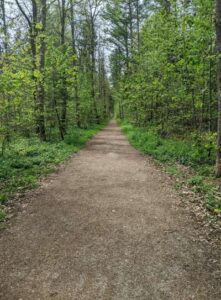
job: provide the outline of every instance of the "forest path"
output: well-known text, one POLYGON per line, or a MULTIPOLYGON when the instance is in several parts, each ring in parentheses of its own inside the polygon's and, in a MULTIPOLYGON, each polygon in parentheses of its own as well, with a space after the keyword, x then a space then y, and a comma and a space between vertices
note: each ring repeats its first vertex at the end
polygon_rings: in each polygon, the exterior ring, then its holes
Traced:
POLYGON ((167 176, 154 167, 148 159, 132 148, 115 123, 113 121, 109 126, 90 141, 84 150, 74 156, 68 164, 57 174, 50 176, 28 204, 12 221, 8 229, 2 232, 0 240, 0 300, 41 300, 45 299, 96 300, 160 300, 221 299, 221 272, 219 251, 207 242, 199 240, 197 225, 186 211, 179 205, 180 201, 175 192, 168 182, 167 176))

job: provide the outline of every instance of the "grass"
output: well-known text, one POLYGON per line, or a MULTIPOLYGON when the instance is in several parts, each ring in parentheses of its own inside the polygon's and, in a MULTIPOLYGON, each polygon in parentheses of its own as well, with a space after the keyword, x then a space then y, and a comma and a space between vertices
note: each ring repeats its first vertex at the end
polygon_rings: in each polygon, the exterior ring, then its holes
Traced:
POLYGON ((221 213, 221 196, 218 185, 215 182, 215 173, 214 169, 215 161, 215 154, 216 150, 215 145, 215 139, 213 135, 207 136, 206 135, 202 136, 196 133, 188 138, 183 139, 174 137, 164 138, 159 135, 154 127, 146 128, 139 128, 125 122, 120 122, 123 131, 127 136, 132 145, 144 153, 150 155, 155 159, 164 164, 166 172, 175 177, 185 177, 186 183, 194 192, 200 193, 203 197, 205 205, 209 210, 216 214, 221 213), (182 174, 182 170, 177 166, 181 164, 190 167, 191 171, 188 177, 187 174, 182 174))
POLYGON ((9 198, 13 197, 18 192, 22 192, 26 190, 37 186, 41 177, 47 175, 55 170, 55 166, 70 158, 72 154, 78 152, 85 144, 88 140, 104 127, 104 125, 95 125, 87 129, 74 129, 67 134, 64 141, 40 143, 37 138, 25 139, 18 139, 10 144, 10 148, 6 152, 4 156, 0 156, 0 223, 4 220, 6 215, 4 209, 4 208, 9 198))

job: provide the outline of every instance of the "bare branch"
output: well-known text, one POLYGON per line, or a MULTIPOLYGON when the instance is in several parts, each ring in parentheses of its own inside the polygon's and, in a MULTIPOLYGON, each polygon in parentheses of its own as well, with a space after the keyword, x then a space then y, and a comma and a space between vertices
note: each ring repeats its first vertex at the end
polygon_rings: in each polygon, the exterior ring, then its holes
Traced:
POLYGON ((30 28, 32 27, 32 23, 30 19, 26 13, 25 12, 23 8, 19 2, 18 0, 15 0, 18 7, 20 11, 25 18, 30 28))

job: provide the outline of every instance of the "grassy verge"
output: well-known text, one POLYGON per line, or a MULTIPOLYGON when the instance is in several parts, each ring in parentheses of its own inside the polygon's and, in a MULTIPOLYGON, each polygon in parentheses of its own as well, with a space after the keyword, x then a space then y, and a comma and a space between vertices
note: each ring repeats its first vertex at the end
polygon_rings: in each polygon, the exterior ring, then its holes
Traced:
POLYGON ((93 127, 86 129, 74 129, 68 133, 64 141, 54 142, 40 143, 38 139, 33 138, 29 139, 20 139, 11 144, 9 149, 8 149, 3 157, 0 157, 0 222, 4 220, 6 216, 4 209, 8 199, 12 197, 18 192, 22 192, 33 187, 37 186, 41 177, 54 171, 55 166, 63 162, 81 149, 89 139, 106 125, 94 125, 93 127))
POLYGON ((166 172, 173 176, 181 178, 184 185, 188 185, 195 192, 200 194, 203 198, 205 206, 214 214, 221 214, 221 194, 219 188, 219 183, 215 178, 214 170, 215 160, 215 147, 210 138, 197 136, 198 135, 193 136, 188 139, 168 138, 162 138, 154 128, 138 128, 128 123, 120 122, 123 131, 127 136, 132 145, 144 153, 150 155, 158 161, 160 161, 164 166, 166 172), (180 165, 188 166, 188 172, 183 171, 179 166, 180 165))

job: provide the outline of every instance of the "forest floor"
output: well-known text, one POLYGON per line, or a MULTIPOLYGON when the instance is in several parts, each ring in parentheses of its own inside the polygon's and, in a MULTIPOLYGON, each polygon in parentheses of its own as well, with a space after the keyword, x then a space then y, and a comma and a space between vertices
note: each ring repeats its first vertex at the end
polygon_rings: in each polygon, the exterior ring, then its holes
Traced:
POLYGON ((56 173, 48 177, 37 190, 28 192, 22 201, 15 217, 10 220, 6 229, 1 232, 0 241, 0 300, 41 300, 45 299, 74 300, 135 300, 158 300, 162 299, 175 300, 206 299, 221 300, 221 254, 219 242, 208 240, 204 232, 189 211, 183 206, 182 201, 173 187, 168 175, 155 166, 151 159, 141 154, 131 146, 113 121, 108 127, 94 137, 87 145, 56 173))

